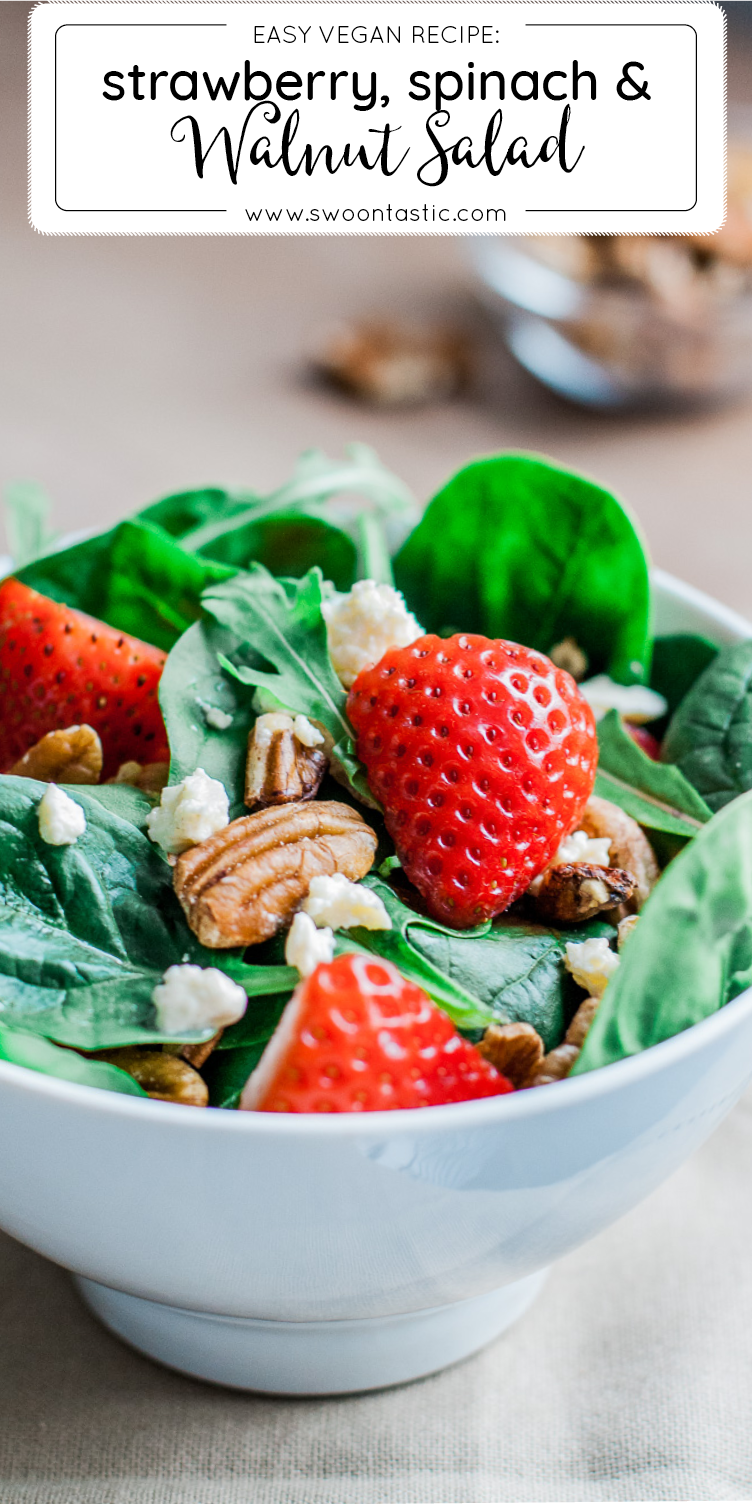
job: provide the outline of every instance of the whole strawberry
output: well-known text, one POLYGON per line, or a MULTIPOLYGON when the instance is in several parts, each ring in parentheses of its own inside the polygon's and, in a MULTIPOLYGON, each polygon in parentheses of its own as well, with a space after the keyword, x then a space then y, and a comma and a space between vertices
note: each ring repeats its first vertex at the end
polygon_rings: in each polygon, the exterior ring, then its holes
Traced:
POLYGON ((579 819, 593 787, 598 753, 593 714, 570 675, 554 666, 543 654, 507 641, 466 634, 443 639, 428 634, 405 648, 389 649, 377 664, 360 672, 349 694, 348 710, 371 789, 384 807, 386 822, 407 875, 420 891, 433 915, 450 925, 465 929, 500 913, 523 893, 579 819))
POLYGON ((306 1113, 358 1112, 435 1106, 511 1092, 511 1084, 456 1032, 449 1020, 417 986, 406 980, 390 962, 364 954, 345 954, 320 965, 298 986, 262 1059, 245 1086, 240 1106, 246 1110, 306 1113))
POLYGON ((121 763, 132 759, 146 764, 168 758, 166 735, 158 701, 158 685, 166 655, 155 648, 42 595, 12 577, 0 584, 0 772, 7 772, 37 740, 50 731, 84 723, 98 731, 104 751, 103 779, 114 775, 121 763))

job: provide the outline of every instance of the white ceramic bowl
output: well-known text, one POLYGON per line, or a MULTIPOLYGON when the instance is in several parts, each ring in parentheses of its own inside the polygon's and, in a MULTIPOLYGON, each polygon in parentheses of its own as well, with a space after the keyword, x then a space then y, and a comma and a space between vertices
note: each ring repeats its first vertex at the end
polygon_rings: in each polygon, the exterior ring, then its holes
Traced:
MULTIPOLYGON (((429 1110, 318 1118, 194 1111, 75 1086, 0 1062, 0 1225, 17 1238, 76 1273, 83 1296, 108 1325, 139 1349, 185 1372, 234 1386, 283 1393, 330 1393, 377 1387, 429 1373, 478 1349, 510 1324, 530 1303, 551 1263, 629 1210, 676 1168, 708 1135, 735 1103, 752 1075, 752 992, 747 992, 708 1020, 637 1057, 543 1090, 429 1110)), ((724 643, 752 635, 752 625, 677 581, 655 574, 657 630, 699 630, 724 643)))

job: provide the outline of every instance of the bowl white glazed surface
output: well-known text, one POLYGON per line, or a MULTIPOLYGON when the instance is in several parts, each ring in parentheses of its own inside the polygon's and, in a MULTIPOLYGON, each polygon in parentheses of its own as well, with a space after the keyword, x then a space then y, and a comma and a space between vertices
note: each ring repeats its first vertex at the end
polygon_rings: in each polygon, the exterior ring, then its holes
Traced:
MULTIPOLYGON (((436 1109, 317 1118, 195 1110, 78 1087, 0 1061, 0 1227, 80 1276, 83 1295, 108 1324, 142 1350, 190 1373, 242 1387, 289 1393, 321 1393, 376 1387, 429 1372, 476 1350, 510 1323, 533 1298, 547 1265, 605 1227, 645 1197, 705 1139, 738 1099, 752 1075, 752 993, 748 991, 708 1020, 637 1057, 545 1089, 436 1109)), ((654 577, 657 631, 699 630, 721 643, 752 636, 752 625, 688 587, 657 571, 654 577)))

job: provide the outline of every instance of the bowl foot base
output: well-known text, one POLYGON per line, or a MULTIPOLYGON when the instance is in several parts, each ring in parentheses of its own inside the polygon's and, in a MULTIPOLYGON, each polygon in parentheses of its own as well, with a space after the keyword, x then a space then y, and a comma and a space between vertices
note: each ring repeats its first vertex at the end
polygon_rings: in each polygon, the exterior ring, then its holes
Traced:
POLYGON ((493 1340, 525 1312, 545 1281, 546 1269, 487 1294, 449 1305, 387 1317, 352 1320, 290 1322, 222 1316, 182 1309, 121 1293, 81 1276, 75 1280, 84 1301, 111 1331, 148 1356, 193 1377, 236 1388, 282 1395, 324 1395, 375 1389, 423 1377, 467 1357, 493 1340))

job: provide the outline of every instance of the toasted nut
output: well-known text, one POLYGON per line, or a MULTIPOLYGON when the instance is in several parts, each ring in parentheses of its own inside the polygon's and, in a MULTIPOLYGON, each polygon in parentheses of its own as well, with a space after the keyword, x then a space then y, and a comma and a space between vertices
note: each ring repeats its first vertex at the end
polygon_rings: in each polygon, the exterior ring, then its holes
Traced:
POLYGON ((608 837, 611 843, 610 854, 615 867, 631 874, 635 881, 635 892, 632 901, 634 908, 640 909, 660 876, 658 865, 651 846, 645 834, 635 820, 614 804, 598 796, 592 795, 578 824, 592 837, 608 837))
POLYGON ((617 926, 617 950, 621 952, 627 940, 637 925, 639 916, 636 914, 630 914, 620 920, 617 926))
POLYGON ((567 637, 550 649, 548 656, 555 666, 566 671, 578 682, 585 678, 588 668, 588 660, 586 655, 573 637, 567 637))
POLYGON ((187 1043, 180 1046, 178 1052, 181 1058, 185 1060, 196 1070, 200 1070, 214 1050, 221 1039, 225 1028, 221 1028, 207 1041, 203 1043, 187 1043))
POLYGON ((586 921, 600 912, 615 908, 632 900, 636 884, 631 874, 623 870, 582 863, 571 863, 550 867, 543 873, 534 895, 537 914, 547 922, 567 924, 586 921))
POLYGON ((295 733, 295 723, 292 717, 280 712, 259 715, 249 739, 245 784, 245 803, 250 807, 257 805, 262 807, 312 799, 318 791, 327 767, 327 757, 318 746, 305 745, 295 733))
POLYGON ((377 845, 376 835, 353 808, 336 802, 324 801, 274 806, 234 821, 214 836, 179 856, 174 871, 174 886, 190 926, 201 942, 212 949, 257 944, 289 924, 314 875, 340 872, 353 881, 363 877, 372 867, 377 845))
POLYGON ((169 764, 165 762, 156 762, 142 765, 135 761, 127 761, 120 766, 115 776, 107 781, 114 784, 126 784, 148 793, 160 794, 167 784, 169 776, 169 764))
POLYGON ((579 1048, 573 1044, 563 1043, 545 1055, 543 1059, 539 1070, 529 1084, 534 1087, 540 1086, 566 1077, 571 1069, 580 1052, 579 1048))
POLYGON ((482 1040, 477 1046, 479 1053, 510 1081, 515 1089, 521 1089, 529 1085, 539 1069, 543 1058, 544 1050, 542 1039, 532 1026, 524 1022, 515 1022, 504 1025, 492 1024, 487 1028, 482 1040))
POLYGON ((107 1061, 131 1075, 151 1098, 194 1107, 207 1107, 209 1099, 208 1088, 198 1073, 189 1064, 175 1056, 158 1049, 135 1047, 95 1052, 95 1058, 107 1061))
POLYGON ((330 380, 361 399, 378 405, 403 406, 440 399, 452 394, 465 382, 468 372, 468 348, 462 336, 450 330, 415 329, 401 324, 372 322, 336 330, 316 360, 317 366, 330 380))
POLYGON ((47 733, 10 769, 11 775, 36 779, 41 781, 74 784, 95 785, 100 779, 103 762, 102 744, 96 731, 88 725, 77 725, 47 733))
POLYGON ((579 1006, 570 1023, 565 1036, 565 1043, 576 1047, 579 1051, 584 1043, 586 1036, 596 1014, 600 1000, 596 997, 588 997, 579 1006))

